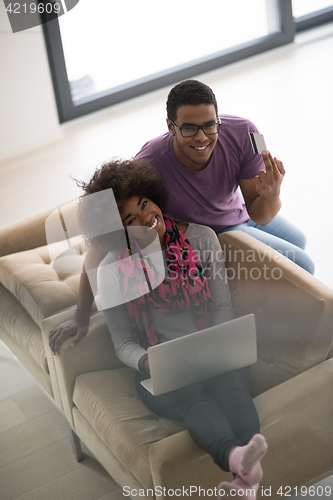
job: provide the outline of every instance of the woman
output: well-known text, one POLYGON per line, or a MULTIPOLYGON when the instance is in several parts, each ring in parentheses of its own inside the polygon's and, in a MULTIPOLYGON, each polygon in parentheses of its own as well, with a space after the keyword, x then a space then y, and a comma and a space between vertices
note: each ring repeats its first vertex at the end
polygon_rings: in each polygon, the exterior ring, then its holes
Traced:
POLYGON ((267 449, 265 438, 259 434, 259 420, 248 387, 248 368, 238 370, 158 396, 152 395, 139 383, 149 376, 149 365, 147 353, 149 346, 185 335, 234 318, 229 287, 225 278, 225 268, 218 239, 210 228, 195 224, 176 223, 162 215, 167 208, 168 195, 162 181, 151 166, 142 160, 106 163, 96 171, 89 183, 82 183, 85 194, 81 199, 79 217, 85 236, 93 245, 102 246, 110 251, 98 270, 98 286, 101 303, 118 358, 127 365, 136 369, 136 389, 144 404, 154 412, 168 418, 182 419, 195 442, 208 452, 223 470, 233 472, 235 480, 231 483, 224 482, 218 487, 225 490, 223 497, 254 499, 262 476, 260 461, 267 449), (101 215, 111 217, 105 211, 103 197, 93 205, 85 202, 86 196, 112 188, 126 236, 130 252, 121 248, 120 239, 115 233, 94 237, 99 232, 96 226, 101 215), (156 262, 156 235, 163 253, 162 269, 160 263, 156 262))

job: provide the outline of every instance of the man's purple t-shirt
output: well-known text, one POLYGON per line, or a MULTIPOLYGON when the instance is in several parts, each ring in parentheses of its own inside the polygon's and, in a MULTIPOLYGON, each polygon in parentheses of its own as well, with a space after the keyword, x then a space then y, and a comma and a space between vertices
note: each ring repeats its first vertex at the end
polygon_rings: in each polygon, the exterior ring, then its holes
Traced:
POLYGON ((221 125, 218 135, 218 140, 209 163, 202 171, 194 172, 183 166, 176 158, 172 149, 173 138, 168 132, 146 143, 135 158, 143 158, 153 166, 165 181, 170 194, 167 215, 178 222, 191 222, 208 226, 218 232, 228 227, 250 220, 241 194, 238 189, 239 179, 251 179, 258 175, 259 170, 265 169, 261 155, 253 153, 248 131, 259 132, 254 124, 246 119, 229 115, 219 115, 221 125))

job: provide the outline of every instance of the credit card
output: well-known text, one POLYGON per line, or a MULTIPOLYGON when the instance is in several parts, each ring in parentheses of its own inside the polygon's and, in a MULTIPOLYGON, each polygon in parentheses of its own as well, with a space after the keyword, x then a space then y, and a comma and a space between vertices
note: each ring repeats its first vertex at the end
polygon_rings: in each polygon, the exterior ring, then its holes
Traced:
POLYGON ((264 138, 262 134, 258 133, 249 132, 249 134, 252 146, 254 153, 259 154, 263 153, 262 152, 262 151, 266 151, 267 153, 267 149, 264 138))

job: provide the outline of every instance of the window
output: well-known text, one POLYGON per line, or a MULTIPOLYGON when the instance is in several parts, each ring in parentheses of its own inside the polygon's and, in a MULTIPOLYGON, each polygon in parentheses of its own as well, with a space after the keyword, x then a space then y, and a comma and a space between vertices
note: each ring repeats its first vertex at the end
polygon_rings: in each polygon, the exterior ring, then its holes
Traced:
POLYGON ((305 15, 312 14, 325 8, 332 7, 332 0, 292 0, 293 17, 298 18, 305 15))
POLYGON ((187 65, 194 65, 212 55, 279 31, 278 17, 267 12, 266 0, 238 0, 232 1, 210 0, 209 9, 201 1, 165 3, 161 10, 161 3, 154 0, 147 0, 140 2, 129 0, 125 3, 99 0, 99 8, 92 10, 89 0, 81 0, 72 15, 60 17, 59 22, 67 73, 71 89, 71 96, 75 104, 79 104, 88 99, 105 91, 112 92, 125 85, 132 85, 147 78, 153 78, 166 71, 174 71, 187 65))
POLYGON ((251 0, 211 0, 207 4, 194 0, 190 3, 179 0, 162 1, 150 0, 120 2, 80 0, 74 9, 57 19, 43 24, 44 33, 57 103, 60 123, 193 76, 271 49, 293 41, 295 28, 292 7, 301 16, 315 6, 329 3, 324 0, 251 0))

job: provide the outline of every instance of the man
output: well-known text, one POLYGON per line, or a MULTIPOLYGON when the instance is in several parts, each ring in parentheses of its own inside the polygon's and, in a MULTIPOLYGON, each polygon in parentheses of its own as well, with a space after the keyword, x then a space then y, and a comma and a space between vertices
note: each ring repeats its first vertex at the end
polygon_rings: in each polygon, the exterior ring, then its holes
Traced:
POLYGON ((167 214, 176 220, 194 222, 212 227, 218 234, 227 230, 238 229, 244 231, 280 252, 313 274, 314 266, 311 260, 304 251, 306 240, 302 233, 280 216, 276 217, 281 207, 280 188, 285 172, 282 162, 268 155, 258 155, 253 152, 248 132, 258 132, 257 128, 248 120, 234 116, 218 115, 216 99, 211 89, 203 83, 193 80, 187 80, 177 85, 170 91, 167 101, 167 118, 168 132, 148 142, 137 155, 149 161, 164 179, 170 193, 170 208, 167 214), (244 201, 238 189, 240 187, 244 201))
MULTIPOLYGON (((171 196, 167 215, 178 222, 193 222, 209 226, 218 233, 238 228, 282 253, 311 273, 315 272, 313 263, 304 250, 306 241, 302 233, 280 216, 276 216, 281 208, 280 189, 285 173, 282 162, 268 154, 257 155, 253 152, 249 137, 249 132, 259 132, 249 120, 232 116, 218 115, 216 98, 211 89, 206 85, 195 80, 187 80, 177 85, 170 91, 167 101, 167 120, 168 132, 144 145, 137 157, 146 159, 164 179, 171 196)), ((89 318, 93 298, 86 272, 81 277, 77 312, 75 318, 61 325, 50 333, 50 347, 55 354, 59 353, 62 342, 73 335, 72 347, 88 332, 89 318)), ((87 256, 95 260, 89 267, 96 267, 105 255, 87 256)))

